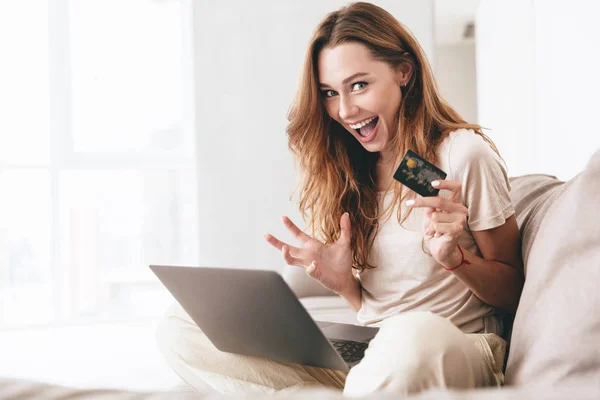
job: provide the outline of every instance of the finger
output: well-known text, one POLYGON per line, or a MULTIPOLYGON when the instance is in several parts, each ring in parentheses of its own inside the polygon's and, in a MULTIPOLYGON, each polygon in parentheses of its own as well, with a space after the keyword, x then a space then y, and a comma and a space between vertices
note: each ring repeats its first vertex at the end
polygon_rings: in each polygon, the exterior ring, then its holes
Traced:
POLYGON ((438 210, 445 211, 451 213, 457 213, 462 214, 466 216, 468 211, 466 207, 460 203, 457 203, 443 197, 437 196, 432 197, 418 197, 413 200, 409 200, 405 202, 405 206, 416 208, 430 207, 438 210))
POLYGON ((430 217, 430 221, 434 223, 451 223, 457 221, 458 221, 464 217, 461 215, 454 214, 442 212, 437 212, 437 211, 432 213, 430 217))
POLYGON ((432 214, 435 212, 435 209, 430 207, 424 207, 423 210, 424 210, 424 214, 425 218, 430 219, 431 219, 432 214))
POLYGON ((434 237, 435 233, 436 232, 429 227, 426 227, 424 233, 424 235, 425 239, 429 239, 433 237, 434 237))
POLYGON ((287 245, 282 246, 282 255, 285 261, 288 265, 301 267, 305 267, 306 265, 307 264, 303 263, 301 259, 290 254, 290 251, 287 245))
POLYGON ((430 234, 429 233, 430 229, 429 229, 431 222, 431 218, 433 214, 435 211, 435 209, 430 207, 424 207, 423 210, 424 210, 423 227, 426 236, 430 234))
POLYGON ((341 229, 340 240, 342 243, 349 244, 351 241, 351 223, 349 215, 346 211, 342 216, 340 220, 340 227, 341 229))
POLYGON ((462 224, 455 222, 450 223, 432 223, 430 226, 430 230, 433 230, 437 238, 441 235, 456 235, 460 234, 463 230, 462 224))
POLYGON ((265 238, 272 246, 281 251, 283 246, 287 246, 290 250, 292 253, 297 254, 301 251, 298 247, 290 246, 284 242, 281 241, 270 234, 265 234, 265 238))
POLYGON ((309 236, 297 227, 287 216, 283 216, 282 219, 285 226, 291 231, 295 238, 301 242, 301 243, 305 243, 311 239, 311 237, 309 236))
POLYGON ((438 238, 442 236, 443 236, 443 234, 435 231, 432 226, 433 225, 429 225, 425 228, 424 235, 424 239, 427 240, 434 238, 438 238))
POLYGON ((306 274, 315 279, 319 278, 318 277, 316 262, 316 261, 313 260, 310 265, 306 268, 306 274))
POLYGON ((322 276, 322 272, 317 263, 316 260, 313 260, 310 265, 306 268, 306 271, 307 275, 316 280, 322 285, 324 284, 321 281, 322 276))
POLYGON ((431 183, 434 188, 442 190, 447 190, 451 192, 450 200, 456 203, 462 203, 462 184, 455 180, 438 180, 431 183))

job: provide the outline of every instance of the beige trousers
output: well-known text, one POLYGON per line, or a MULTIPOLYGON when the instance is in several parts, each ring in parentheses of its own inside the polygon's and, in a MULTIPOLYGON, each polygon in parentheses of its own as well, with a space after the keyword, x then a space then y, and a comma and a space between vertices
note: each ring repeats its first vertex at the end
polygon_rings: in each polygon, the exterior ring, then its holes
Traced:
POLYGON ((375 337, 370 343, 363 360, 348 373, 221 352, 214 346, 179 305, 173 305, 157 328, 157 340, 159 348, 170 365, 184 381, 198 391, 216 391, 229 394, 246 392, 271 393, 308 386, 324 386, 341 390, 349 397, 360 396, 375 392, 402 394, 411 394, 430 388, 446 388, 467 389, 486 386, 498 386, 503 382, 502 365, 506 346, 504 340, 494 334, 465 334, 447 320, 428 312, 407 313, 386 319, 375 337))

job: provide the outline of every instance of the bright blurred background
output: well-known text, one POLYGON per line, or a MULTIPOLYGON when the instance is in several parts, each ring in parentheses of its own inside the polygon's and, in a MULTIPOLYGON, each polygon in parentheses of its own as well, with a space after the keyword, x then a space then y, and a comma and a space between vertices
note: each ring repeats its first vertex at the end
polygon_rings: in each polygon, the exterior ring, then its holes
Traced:
MULTIPOLYGON (((282 257, 265 243, 262 235, 267 232, 292 240, 279 221, 282 214, 300 222, 295 203, 296 174, 285 136, 286 114, 294 95, 306 46, 313 30, 326 13, 348 3, 340 0, 281 1, 139 0, 33 0, 0 2, 0 310, 0 375, 40 380, 83 387, 98 386, 147 390, 172 388, 179 381, 157 351, 153 338, 156 323, 173 299, 147 268, 149 264, 191 265, 282 270, 282 257)), ((416 35, 432 64, 443 96, 467 119, 486 126, 507 162, 510 176, 541 172, 568 179, 580 171, 600 142, 593 121, 599 91, 597 41, 600 31, 594 20, 599 6, 590 1, 524 0, 385 0, 373 2, 389 10, 416 35)))
MULTIPOLYGON (((198 202, 193 100, 192 5, 189 1, 104 0, 100 1, 39 0, 0 3, 0 49, 4 57, 0 69, 0 330, 0 374, 54 380, 63 383, 120 384, 97 373, 115 370, 116 376, 145 358, 163 364, 154 347, 152 325, 172 300, 147 267, 152 263, 197 265, 198 261, 198 202), (116 365, 114 355, 123 354, 123 361, 116 365)), ((172 372, 165 366, 158 375, 145 377, 159 383, 172 372)), ((149 382, 130 380, 128 385, 147 386, 149 382)), ((166 378, 163 385, 169 386, 175 380, 166 378)))

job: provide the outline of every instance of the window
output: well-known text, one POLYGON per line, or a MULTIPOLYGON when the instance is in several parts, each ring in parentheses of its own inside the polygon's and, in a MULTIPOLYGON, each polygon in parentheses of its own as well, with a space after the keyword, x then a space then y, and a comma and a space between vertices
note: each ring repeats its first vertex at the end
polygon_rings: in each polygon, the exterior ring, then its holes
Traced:
POLYGON ((192 265, 197 263, 196 172, 192 94, 191 7, 190 0, 71 0, 40 0, 32 2, 8 2, 0 4, 0 47, 5 61, 0 65, 0 227, 0 326, 32 325, 91 319, 140 318, 161 315, 172 298, 148 269, 148 264, 171 264, 192 265))

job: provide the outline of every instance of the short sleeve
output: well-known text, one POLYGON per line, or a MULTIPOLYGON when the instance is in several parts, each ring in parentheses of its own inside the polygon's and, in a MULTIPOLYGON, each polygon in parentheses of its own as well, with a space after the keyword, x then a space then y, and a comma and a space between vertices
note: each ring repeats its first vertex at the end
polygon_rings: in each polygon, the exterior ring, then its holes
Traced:
POLYGON ((450 178, 461 182, 463 203, 468 209, 468 226, 471 231, 480 231, 494 228, 503 225, 506 220, 515 213, 509 194, 510 189, 505 168, 502 159, 482 137, 471 130, 461 130, 452 135, 447 157, 450 178))

